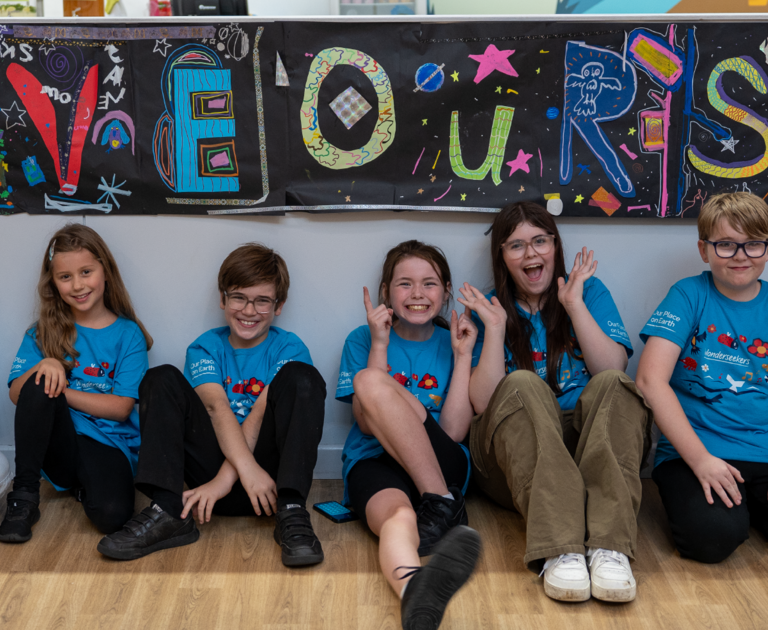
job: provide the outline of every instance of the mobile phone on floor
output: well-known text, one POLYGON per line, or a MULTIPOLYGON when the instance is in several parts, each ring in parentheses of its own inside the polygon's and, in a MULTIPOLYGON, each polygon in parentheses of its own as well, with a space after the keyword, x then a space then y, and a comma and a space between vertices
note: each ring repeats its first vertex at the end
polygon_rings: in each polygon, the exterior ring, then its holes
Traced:
POLYGON ((336 501, 328 501, 314 504, 313 509, 336 523, 342 523, 356 520, 360 517, 354 512, 345 507, 340 503, 336 501))

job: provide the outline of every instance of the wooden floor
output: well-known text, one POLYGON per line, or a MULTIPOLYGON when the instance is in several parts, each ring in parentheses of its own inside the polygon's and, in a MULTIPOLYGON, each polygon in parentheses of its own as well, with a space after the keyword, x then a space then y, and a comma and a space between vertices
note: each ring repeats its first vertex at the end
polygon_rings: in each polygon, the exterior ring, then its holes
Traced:
MULTIPOLYGON (((125 630, 177 628, 235 630, 239 628, 277 630, 313 628, 342 629, 399 629, 399 603, 379 572, 376 539, 358 522, 337 525, 313 512, 313 523, 324 548, 326 561, 316 567, 288 570, 281 564, 279 548, 272 539, 273 525, 271 518, 216 518, 203 528, 199 543, 130 562, 117 562, 104 558, 95 549, 100 537, 74 499, 44 483, 42 519, 35 527, 33 540, 23 545, 0 545, 0 626, 3 630, 60 628, 125 630)), ((539 578, 522 566, 525 536, 522 519, 475 495, 468 499, 470 522, 481 534, 485 549, 475 575, 450 603, 441 629, 526 628, 611 629, 634 628, 665 629, 768 628, 768 544, 757 532, 726 562, 713 566, 682 560, 672 547, 662 507, 654 483, 644 479, 644 499, 639 521, 639 557, 633 566, 638 582, 638 597, 632 604, 612 605, 593 600, 579 604, 562 604, 545 597, 539 578)), ((341 498, 341 481, 315 481, 310 502, 341 498)))

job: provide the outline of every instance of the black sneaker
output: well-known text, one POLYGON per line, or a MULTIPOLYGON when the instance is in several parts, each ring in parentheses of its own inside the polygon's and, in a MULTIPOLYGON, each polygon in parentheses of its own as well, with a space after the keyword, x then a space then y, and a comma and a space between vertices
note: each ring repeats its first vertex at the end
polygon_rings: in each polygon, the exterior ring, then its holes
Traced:
POLYGON ((446 534, 440 543, 436 545, 433 556, 427 565, 416 570, 407 586, 401 602, 401 622, 403 630, 434 630, 438 628, 449 601, 471 576, 480 554, 481 544, 479 534, 474 530, 465 526, 457 526, 446 534))
POLYGON ((176 519, 153 503, 127 522, 120 531, 106 536, 100 541, 97 547, 98 551, 108 557, 119 560, 131 560, 143 557, 156 551, 182 546, 193 543, 199 539, 199 533, 191 513, 184 519, 176 519))
POLYGON ((31 527, 39 521, 41 514, 39 508, 39 493, 38 492, 12 491, 7 495, 7 511, 0 527, 0 541, 8 543, 20 543, 28 541, 32 536, 31 527))
POLYGON ((323 561, 324 556, 321 544, 314 532, 311 524, 309 512, 299 505, 289 505, 277 512, 274 533, 274 539, 282 548, 282 561, 285 566, 301 566, 317 564, 323 561))
POLYGON ((451 529, 459 525, 468 525, 468 519, 464 499, 459 489, 453 487, 448 489, 454 497, 453 501, 437 494, 427 493, 422 494, 422 501, 417 510, 417 521, 420 540, 418 551, 419 556, 426 556, 431 554, 433 548, 447 533, 451 529))

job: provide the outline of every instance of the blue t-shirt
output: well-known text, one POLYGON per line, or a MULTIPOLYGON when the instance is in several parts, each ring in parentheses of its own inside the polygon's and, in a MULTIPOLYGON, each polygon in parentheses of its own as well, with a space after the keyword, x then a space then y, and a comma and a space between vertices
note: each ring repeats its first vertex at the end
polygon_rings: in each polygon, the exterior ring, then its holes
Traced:
MULTIPOLYGON (((760 291, 757 297, 748 302, 733 301, 720 293, 715 286, 711 272, 707 271, 698 276, 683 279, 675 284, 641 331, 640 336, 645 343, 651 335, 666 339, 681 347, 681 352, 670 382, 692 427, 710 454, 720 458, 747 461, 768 462, 768 283, 760 281, 760 291)), ((659 441, 654 465, 681 456, 663 435, 659 441)))
POLYGON ((198 337, 187 349, 184 374, 190 384, 195 387, 205 383, 217 383, 225 389, 232 410, 241 425, 265 386, 269 385, 282 366, 291 361, 298 361, 312 365, 310 354, 303 342, 293 333, 271 326, 266 339, 253 348, 235 350, 229 342, 230 330, 228 326, 210 330, 198 337))
MULTIPOLYGON (((632 356, 633 350, 620 315, 610 293, 603 283, 594 276, 585 281, 583 289, 583 300, 589 312, 606 335, 626 348, 628 358, 632 356)), ((571 333, 574 343, 574 358, 567 353, 562 355, 558 382, 562 393, 558 397, 558 402, 562 410, 573 410, 578 399, 591 377, 583 360, 580 346, 572 328, 571 333)), ((521 316, 529 320, 533 328, 531 343, 533 364, 536 372, 543 380, 547 380, 546 354, 547 348, 546 329, 540 313, 532 315, 516 304, 517 309, 521 316)), ((471 315, 478 328, 478 337, 473 351, 472 366, 475 367, 479 362, 484 339, 484 325, 475 312, 471 315)), ((517 369, 512 353, 505 344, 504 352, 506 373, 508 374, 517 369)), ((497 294, 494 289, 486 296, 488 300, 497 294)))
MULTIPOLYGON (((136 323, 119 316, 114 323, 102 329, 85 328, 76 324, 77 337, 74 347, 79 353, 69 377, 68 385, 70 389, 93 393, 105 393, 138 399, 140 382, 148 368, 147 348, 145 337, 136 323)), ((125 421, 121 422, 95 417, 70 407, 70 413, 76 433, 90 437, 103 444, 120 449, 129 460, 134 476, 137 467, 140 442, 139 417, 135 407, 125 421)), ((8 385, 44 358, 36 343, 36 333, 34 327, 27 331, 15 359, 9 376, 8 385)))
MULTIPOLYGON (((390 336, 387 351, 388 372, 420 401, 438 423, 453 371, 453 353, 451 345, 450 331, 436 326, 429 340, 421 342, 405 340, 398 336, 394 329, 390 329, 390 336)), ((353 380, 356 374, 367 366, 371 343, 370 329, 366 324, 352 331, 346 339, 342 355, 336 398, 351 404, 354 391, 353 380)), ((345 485, 344 502, 348 504, 347 476, 354 464, 361 460, 380 456, 385 450, 374 436, 362 433, 356 421, 350 431, 342 451, 343 475, 345 485)), ((462 446, 469 458, 468 451, 462 446)))

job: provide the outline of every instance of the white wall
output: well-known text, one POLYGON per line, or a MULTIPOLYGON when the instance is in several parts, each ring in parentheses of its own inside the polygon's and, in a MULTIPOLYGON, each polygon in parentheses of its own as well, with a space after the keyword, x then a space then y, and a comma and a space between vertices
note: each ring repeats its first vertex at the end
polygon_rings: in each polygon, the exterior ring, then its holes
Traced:
MULTIPOLYGON (((492 220, 492 215, 375 212, 358 214, 320 215, 297 213, 284 217, 62 217, 18 215, 0 218, 0 332, 0 373, 7 374, 26 327, 33 321, 34 293, 44 248, 51 234, 68 220, 84 221, 102 234, 115 255, 138 312, 157 342, 150 354, 150 365, 169 363, 182 367, 186 346, 203 331, 223 324, 216 287, 216 276, 223 257, 241 243, 258 240, 278 250, 287 260, 292 279, 289 299, 276 325, 297 333, 308 345, 315 363, 328 384, 325 429, 316 476, 331 477, 340 475, 340 450, 352 421, 349 406, 333 400, 344 338, 355 327, 365 323, 361 286, 376 287, 385 251, 402 240, 416 238, 441 246, 448 256, 455 282, 467 281, 488 290, 491 280, 488 248, 489 238, 483 235, 492 220)), ((567 267, 583 244, 595 250, 599 265, 597 274, 611 290, 637 352, 627 371, 634 376, 641 344, 637 334, 672 282, 705 269, 696 250, 697 233, 694 221, 613 218, 600 220, 563 219, 558 222, 565 242, 567 267)), ((14 408, 6 395, 0 397, 0 450, 12 448, 14 408)))

